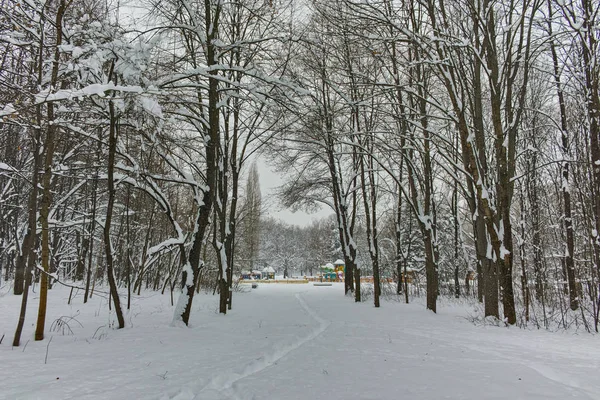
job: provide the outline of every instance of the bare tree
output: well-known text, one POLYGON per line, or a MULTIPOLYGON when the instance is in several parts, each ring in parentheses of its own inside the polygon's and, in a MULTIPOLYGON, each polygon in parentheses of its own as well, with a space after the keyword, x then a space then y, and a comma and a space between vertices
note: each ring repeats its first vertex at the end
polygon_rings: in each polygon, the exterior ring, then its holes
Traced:
POLYGON ((242 231, 242 235, 240 239, 241 245, 237 248, 244 251, 242 258, 247 261, 249 270, 255 270, 255 263, 258 257, 260 250, 260 239, 262 204, 262 198, 260 188, 260 181, 257 164, 253 163, 250 168, 247 179, 245 191, 245 200, 242 208, 240 221, 243 227, 242 231))

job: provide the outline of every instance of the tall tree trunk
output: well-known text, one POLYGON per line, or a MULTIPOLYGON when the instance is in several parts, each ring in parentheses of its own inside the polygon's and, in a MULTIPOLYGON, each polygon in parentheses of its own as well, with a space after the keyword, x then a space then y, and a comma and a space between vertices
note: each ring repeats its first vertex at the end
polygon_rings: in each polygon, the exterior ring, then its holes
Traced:
MULTIPOLYGON (((94 251, 94 236, 96 228, 97 200, 98 194, 97 194, 99 175, 99 167, 95 167, 95 174, 93 178, 91 206, 92 207, 91 214, 89 237, 89 248, 87 264, 86 279, 83 304, 87 303, 89 297, 91 297, 90 288, 91 279, 94 272, 92 266, 94 251)), ((97 158, 98 156, 97 162, 99 166, 99 156, 102 144, 102 139, 99 135, 98 141, 97 158)), ((99 134, 101 134, 101 130, 99 130, 99 134)))
POLYGON ((356 261, 357 251, 353 236, 353 231, 351 219, 349 215, 350 210, 347 203, 347 199, 342 190, 343 186, 341 182, 340 172, 337 165, 335 158, 334 142, 331 136, 332 128, 330 121, 326 123, 326 151, 328 159, 328 165, 332 184, 334 204, 334 209, 336 214, 337 226, 340 241, 345 264, 344 287, 346 294, 354 291, 354 270, 357 266, 356 261))
POLYGON ((530 310, 529 303, 530 297, 527 271, 526 268, 525 236, 525 224, 524 217, 525 213, 523 197, 524 197, 522 192, 519 197, 520 201, 521 223, 520 221, 521 229, 520 251, 521 267, 521 275, 522 295, 524 303, 525 313, 525 319, 527 323, 530 318, 530 310))
MULTIPOLYGON (((25 282, 25 271, 27 263, 27 257, 31 252, 34 243, 35 229, 35 224, 37 224, 37 219, 36 219, 33 227, 28 224, 27 230, 20 248, 20 252, 18 253, 15 265, 15 274, 13 286, 13 291, 14 295, 19 295, 23 294, 25 282)), ((33 175, 37 175, 38 171, 33 171, 33 175)), ((37 210, 34 211, 37 217, 37 210)))
POLYGON ((360 283, 361 272, 360 268, 354 268, 354 273, 355 293, 355 302, 360 302, 362 301, 361 294, 361 281, 360 283))
MULTIPOLYGON (((48 275, 50 271, 49 261, 50 255, 50 235, 48 223, 49 213, 49 209, 52 202, 51 182, 52 178, 52 163, 55 149, 58 127, 55 123, 54 104, 50 101, 47 105, 47 119, 48 125, 46 130, 45 151, 44 172, 42 180, 42 197, 40 211, 40 220, 42 232, 42 240, 41 261, 43 271, 41 275, 39 298, 38 316, 34 338, 36 341, 44 339, 44 334, 47 303, 48 279, 48 275)), ((58 75, 60 56, 60 47, 62 44, 62 28, 63 18, 66 7, 65 1, 61 0, 58 6, 55 23, 56 33, 53 62, 50 82, 51 90, 57 89, 58 83, 58 75)))
MULTIPOLYGON (((213 205, 215 195, 217 175, 217 154, 220 143, 219 111, 218 107, 219 97, 219 82, 216 70, 211 70, 208 79, 208 117, 207 136, 205 140, 206 188, 203 192, 202 202, 198 208, 194 238, 191 250, 182 270, 183 292, 178 300, 173 321, 181 321, 188 326, 195 287, 199 275, 201 266, 200 259, 202 244, 213 205)), ((217 64, 217 52, 215 41, 218 37, 219 20, 222 4, 217 4, 214 9, 212 0, 204 0, 206 25, 206 61, 209 69, 217 64)))
MULTIPOLYGON (((36 105, 36 117, 38 122, 38 127, 35 131, 36 133, 33 139, 33 172, 31 181, 32 187, 29 195, 28 206, 28 220, 29 228, 32 232, 36 233, 37 219, 38 187, 38 172, 40 168, 41 161, 40 152, 41 130, 39 126, 41 126, 41 105, 36 105)), ((27 260, 26 267, 24 271, 24 286, 21 300, 20 313, 12 345, 16 347, 20 345, 20 340, 25 320, 27 304, 28 300, 29 288, 31 284, 33 270, 36 262, 35 248, 33 244, 27 249, 28 253, 22 256, 27 260)), ((41 64, 41 49, 40 51, 40 66, 41 64)))
POLYGON ((583 13, 580 23, 582 27, 576 31, 581 36, 581 43, 586 94, 586 105, 589 127, 589 142, 592 166, 593 186, 592 192, 594 220, 594 228, 590 235, 593 242, 595 259, 596 273, 600 277, 600 71, 600 60, 598 54, 599 45, 597 35, 597 27, 600 9, 597 2, 593 0, 581 0, 581 6, 583 13))
POLYGON ((565 242, 565 251, 564 260, 569 291, 570 308, 575 311, 579 306, 578 296, 575 279, 574 248, 574 237, 571 207, 571 200, 569 176, 569 132, 567 120, 567 115, 563 89, 560 78, 560 67, 554 39, 552 24, 552 8, 550 0, 548 0, 548 32, 551 39, 550 43, 550 47, 553 64, 553 74, 557 92, 557 97, 559 105, 561 125, 561 150, 563 159, 561 167, 562 171, 562 186, 563 214, 565 242))
POLYGON ((460 296, 459 264, 459 230, 458 205, 458 184, 455 179, 452 197, 452 208, 454 228, 454 283, 454 297, 458 299, 460 296))
MULTIPOLYGON (((402 199, 403 195, 400 186, 402 181, 401 179, 402 173, 402 168, 400 168, 398 187, 397 196, 395 229, 396 256, 395 265, 396 263, 397 285, 396 292, 399 296, 402 292, 403 281, 406 277, 405 276, 403 280, 402 264, 403 259, 402 246, 402 234, 400 226, 402 219, 402 199)), ((402 161, 401 164, 402 167, 402 161)))
POLYGON ((373 272, 374 294, 374 305, 376 308, 380 307, 380 296, 381 292, 380 283, 380 277, 377 238, 376 217, 376 191, 374 179, 372 171, 373 166, 371 161, 369 167, 369 172, 365 171, 365 156, 361 156, 360 166, 361 176, 361 184, 363 195, 363 204, 365 212, 365 221, 366 225, 368 246, 372 264, 373 272), (369 190, 367 190, 367 179, 369 179, 369 190), (366 177, 368 173, 369 178, 366 177))
MULTIPOLYGON (((467 171, 471 172, 472 179, 484 179, 488 172, 488 168, 485 149, 485 131, 483 111, 483 94, 481 73, 483 65, 480 57, 482 44, 480 34, 479 10, 473 3, 471 17, 473 25, 476 54, 473 58, 473 120, 475 139, 474 147, 478 156, 473 155, 473 148, 467 144, 468 131, 464 119, 462 123, 463 128, 461 132, 461 146, 463 153, 463 163, 467 171)), ((487 255, 488 240, 482 211, 479 206, 478 192, 472 183, 468 183, 469 189, 469 203, 471 215, 475 215, 474 234, 477 258, 477 294, 479 303, 483 303, 488 288, 491 297, 486 300, 484 306, 486 316, 499 317, 497 289, 493 290, 493 284, 497 282, 496 275, 490 276, 490 282, 486 282, 485 270, 489 269, 488 265, 491 254, 487 255)))
POLYGON ((114 274, 114 267, 113 248, 111 240, 111 225, 115 198, 114 175, 114 169, 117 140, 117 117, 112 99, 109 102, 110 124, 109 130, 107 183, 108 187, 108 199, 105 223, 104 228, 104 246, 106 261, 107 273, 107 277, 110 289, 110 295, 112 299, 118 321, 119 329, 124 328, 125 324, 114 274))

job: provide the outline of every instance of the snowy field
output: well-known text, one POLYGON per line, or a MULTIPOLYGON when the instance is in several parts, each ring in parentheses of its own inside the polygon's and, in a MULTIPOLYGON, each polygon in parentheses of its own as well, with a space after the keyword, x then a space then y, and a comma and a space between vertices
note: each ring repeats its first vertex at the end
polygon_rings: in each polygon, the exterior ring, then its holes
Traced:
POLYGON ((195 298, 190 328, 171 327, 172 309, 168 295, 149 293, 135 298, 126 317, 127 329, 112 330, 114 315, 109 314, 106 299, 96 295, 84 306, 81 293, 67 306, 69 289, 57 287, 50 292, 46 341, 36 343, 32 340, 38 295, 31 296, 21 347, 11 348, 20 298, 9 293, 6 286, 0 294, 0 336, 6 335, 0 347, 0 399, 179 399, 263 399, 274 400, 309 399, 600 399, 600 337, 586 334, 558 333, 472 325, 466 318, 471 310, 465 307, 440 305, 438 315, 427 312, 421 304, 383 303, 379 310, 369 303, 356 304, 343 296, 342 286, 316 287, 309 285, 265 285, 234 296, 234 309, 226 316, 218 315, 217 296, 201 295, 195 298), (61 317, 72 318, 67 326, 49 331, 52 322, 61 317))

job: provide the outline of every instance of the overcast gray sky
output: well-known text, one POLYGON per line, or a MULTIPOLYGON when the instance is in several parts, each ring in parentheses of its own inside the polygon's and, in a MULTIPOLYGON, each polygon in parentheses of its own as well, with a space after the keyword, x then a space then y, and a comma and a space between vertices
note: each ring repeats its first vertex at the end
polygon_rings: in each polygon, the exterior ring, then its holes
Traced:
POLYGON ((322 207, 320 211, 310 214, 301 211, 293 212, 283 208, 276 198, 275 193, 276 188, 281 185, 283 181, 283 177, 279 174, 271 169, 264 161, 259 158, 257 162, 258 167, 261 191, 263 203, 266 206, 267 214, 271 216, 291 224, 302 226, 307 226, 313 221, 328 216, 334 212, 327 207, 322 207))

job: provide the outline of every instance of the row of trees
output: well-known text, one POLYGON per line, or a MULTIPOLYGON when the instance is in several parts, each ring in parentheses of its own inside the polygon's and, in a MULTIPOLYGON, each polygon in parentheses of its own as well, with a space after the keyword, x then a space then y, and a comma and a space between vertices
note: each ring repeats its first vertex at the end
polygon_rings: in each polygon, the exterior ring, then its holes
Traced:
POLYGON ((298 98, 303 106, 281 112, 281 149, 292 176, 284 193, 287 205, 309 205, 315 201, 328 203, 338 216, 340 240, 348 269, 357 268, 356 221, 366 228, 368 250, 375 280, 375 303, 377 307, 381 221, 382 201, 391 205, 397 219, 396 248, 399 269, 405 256, 401 227, 411 213, 421 233, 427 289, 427 307, 435 312, 441 264, 453 264, 456 294, 459 290, 460 258, 477 269, 479 298, 485 302, 485 314, 515 324, 520 312, 524 321, 529 319, 533 300, 545 307, 549 292, 566 292, 569 308, 598 326, 598 228, 596 148, 598 137, 598 4, 586 1, 422 1, 414 2, 390 1, 350 1, 314 2, 312 18, 307 24, 289 76, 311 95, 298 98), (515 286, 520 288, 521 302, 518 308, 515 286), (529 293, 530 285, 535 287, 535 299, 529 293), (454 227, 442 227, 446 220, 454 227))
MULTIPOLYGON (((108 3, 77 1, 19 2, 7 0, 2 3, 0 43, 3 55, 0 78, 3 156, 2 169, 2 263, 6 278, 14 279, 14 294, 23 295, 21 316, 14 342, 18 346, 32 274, 40 277, 41 291, 36 339, 43 338, 48 281, 59 277, 86 282, 84 302, 93 294, 95 282, 106 277, 119 327, 125 326, 117 287, 126 286, 130 295, 150 280, 155 289, 184 285, 183 295, 179 297, 174 320, 187 324, 192 302, 208 250, 215 254, 222 312, 226 312, 233 275, 233 257, 238 226, 250 237, 257 237, 251 230, 260 214, 260 193, 256 188, 256 171, 245 192, 240 186, 243 167, 272 133, 264 119, 284 61, 274 58, 273 36, 284 28, 283 21, 268 2, 236 2, 225 5, 211 0, 190 7, 179 1, 146 4, 154 17, 142 33, 118 23, 122 10, 110 8, 108 3)), ((251 252, 256 252, 256 238, 239 242, 251 252)))
MULTIPOLYGON (((278 246, 276 238, 259 242, 261 202, 257 171, 248 162, 261 150, 289 177, 280 194, 285 206, 310 209, 321 203, 333 209, 336 246, 323 236, 296 234, 307 243, 321 236, 330 255, 341 255, 346 263, 345 290, 360 299, 360 274, 374 276, 374 306, 380 306, 381 276, 391 264, 397 280, 410 269, 424 269, 428 309, 435 311, 441 283, 452 280, 456 297, 469 270, 476 270, 478 299, 485 304, 485 314, 513 324, 535 318, 538 323, 560 310, 564 327, 574 322, 599 328, 600 200, 599 5, 590 0, 445 0, 217 1, 162 0, 145 4, 148 14, 144 29, 123 23, 122 10, 110 8, 108 3, 83 0, 1 1, 0 16, 0 151, 0 264, 23 303, 14 344, 18 346, 32 276, 39 276, 41 287, 37 339, 43 339, 47 289, 53 280, 83 282, 86 302, 98 281, 106 279, 119 327, 125 326, 117 287, 126 287, 130 295, 146 286, 162 290, 184 287, 175 307, 174 322, 188 324, 194 294, 207 279, 219 292, 221 313, 231 307, 235 268, 261 259, 258 250, 278 246)), ((312 265, 314 254, 282 255, 282 265, 312 265)))
MULTIPOLYGON (((539 306, 546 324, 549 309, 574 310, 562 323, 566 326, 575 320, 597 329, 599 308, 598 209, 597 145, 599 132, 598 3, 587 1, 496 1, 480 0, 428 1, 340 1, 312 2, 310 21, 305 24, 295 51, 296 61, 290 68, 289 78, 310 94, 297 97, 301 106, 281 111, 279 149, 292 177, 283 193, 287 204, 299 206, 326 203, 335 211, 339 224, 339 236, 348 270, 360 268, 355 233, 358 226, 366 228, 366 242, 360 251, 368 252, 375 282, 375 306, 378 302, 382 240, 394 241, 399 270, 413 248, 402 243, 403 227, 411 215, 422 236, 421 250, 427 285, 427 309, 436 310, 440 274, 452 268, 456 296, 460 289, 460 263, 466 263, 477 271, 479 300, 485 303, 485 316, 502 317, 506 323, 526 322, 539 306), (387 220, 380 213, 395 214, 396 236, 382 233, 387 220)), ((352 290, 352 279, 347 280, 347 290, 352 290)))

